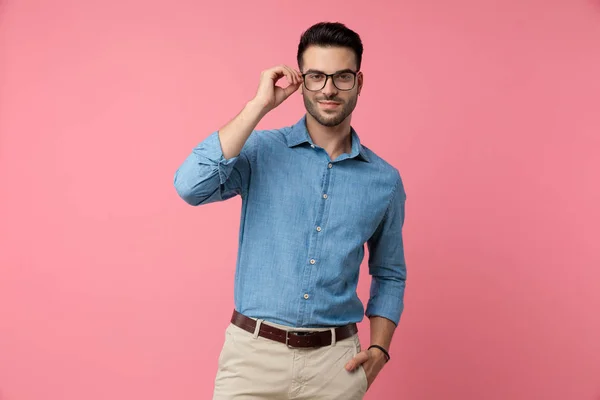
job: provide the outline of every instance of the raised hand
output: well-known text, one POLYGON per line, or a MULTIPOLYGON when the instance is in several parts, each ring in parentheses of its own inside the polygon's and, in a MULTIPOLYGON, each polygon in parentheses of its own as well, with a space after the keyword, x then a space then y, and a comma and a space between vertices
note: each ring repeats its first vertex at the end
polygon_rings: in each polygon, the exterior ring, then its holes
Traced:
POLYGON ((262 72, 256 95, 254 100, 264 108, 265 112, 269 112, 278 106, 297 90, 301 86, 303 79, 300 72, 286 65, 278 65, 262 72), (287 79, 289 85, 285 87, 277 86, 277 82, 284 77, 287 79))

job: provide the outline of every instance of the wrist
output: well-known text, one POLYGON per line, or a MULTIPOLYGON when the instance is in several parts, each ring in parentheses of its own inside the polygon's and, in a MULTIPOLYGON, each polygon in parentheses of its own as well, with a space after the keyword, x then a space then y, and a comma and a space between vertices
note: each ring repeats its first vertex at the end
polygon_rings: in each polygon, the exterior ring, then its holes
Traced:
POLYGON ((246 106, 251 113, 258 115, 260 119, 261 118, 265 116, 270 110, 270 104, 268 101, 264 101, 256 97, 251 100, 247 102, 246 106))
POLYGON ((384 359, 386 363, 390 360, 390 356, 388 351, 382 346, 378 346, 380 345, 373 344, 367 349, 373 351, 377 354, 378 354, 380 358, 384 359))

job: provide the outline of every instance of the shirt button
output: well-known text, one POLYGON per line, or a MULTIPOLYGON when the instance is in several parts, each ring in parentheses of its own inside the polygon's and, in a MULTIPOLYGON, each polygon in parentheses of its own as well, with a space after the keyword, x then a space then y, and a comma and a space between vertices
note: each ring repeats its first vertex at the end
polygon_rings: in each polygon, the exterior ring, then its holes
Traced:
POLYGON ((314 264, 313 265, 317 262, 313 259, 311 259, 310 262, 310 264, 314 264))
POLYGON ((332 163, 329 163, 328 165, 328 169, 329 167, 330 169, 333 167, 332 163))
POLYGON ((322 229, 320 226, 316 228, 316 229, 319 233, 322 229))
POLYGON ((326 199, 328 198, 328 195, 327 194, 323 194, 323 198, 326 199))
POLYGON ((312 143, 311 146, 314 150, 315 146, 314 143, 313 145, 312 143))
POLYGON ((304 294, 303 298, 304 296, 304 299, 308 299, 309 297, 309 295, 308 294, 304 294))

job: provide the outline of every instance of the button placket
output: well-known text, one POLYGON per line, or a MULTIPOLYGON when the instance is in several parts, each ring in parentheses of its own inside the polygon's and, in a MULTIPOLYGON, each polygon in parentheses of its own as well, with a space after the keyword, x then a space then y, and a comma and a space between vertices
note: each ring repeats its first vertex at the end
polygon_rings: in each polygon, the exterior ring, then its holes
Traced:
MULTIPOLYGON (((319 252, 323 238, 322 236, 324 233, 322 224, 327 220, 326 213, 330 206, 324 201, 329 199, 330 179, 331 181, 334 163, 329 158, 326 163, 322 164, 322 176, 321 199, 323 202, 317 207, 319 208, 314 222, 314 229, 309 242, 308 257, 308 262, 304 270, 304 276, 301 295, 304 300, 299 308, 299 312, 298 319, 301 324, 305 322, 306 315, 310 315, 311 303, 307 301, 310 297, 310 293, 315 283, 318 276, 321 272, 319 265, 320 261, 316 260, 321 256, 319 252)), ((311 144, 312 149, 318 149, 315 145, 311 144)))

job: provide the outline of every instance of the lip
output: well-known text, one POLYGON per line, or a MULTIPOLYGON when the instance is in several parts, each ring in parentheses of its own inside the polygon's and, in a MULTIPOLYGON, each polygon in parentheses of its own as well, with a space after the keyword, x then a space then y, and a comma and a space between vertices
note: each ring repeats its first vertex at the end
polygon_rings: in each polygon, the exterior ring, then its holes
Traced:
POLYGON ((318 101, 319 105, 322 107, 327 109, 334 108, 338 107, 341 103, 334 102, 328 101, 318 101))

